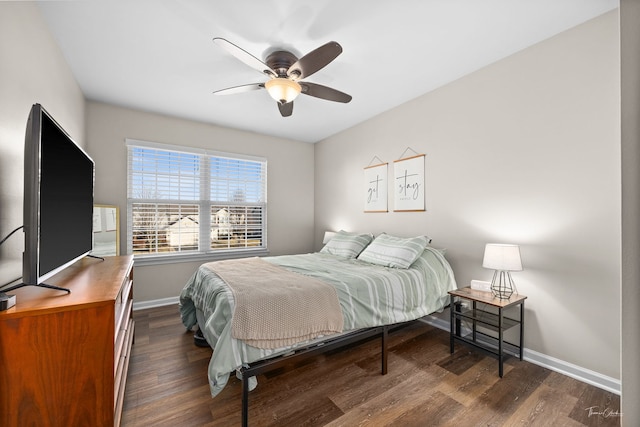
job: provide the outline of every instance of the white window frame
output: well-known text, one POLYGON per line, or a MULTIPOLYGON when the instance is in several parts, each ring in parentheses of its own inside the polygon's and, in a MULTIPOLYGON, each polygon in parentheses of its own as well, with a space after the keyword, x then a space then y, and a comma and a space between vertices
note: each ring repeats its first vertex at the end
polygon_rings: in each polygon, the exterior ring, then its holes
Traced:
POLYGON ((199 218, 199 250, 186 252, 175 252, 159 254, 135 254, 136 265, 148 265, 180 262, 207 261, 222 259, 268 255, 267 240, 267 159, 259 157, 160 143, 127 138, 125 142, 127 149, 127 254, 133 253, 133 204, 146 202, 157 203, 198 204, 200 213, 199 218), (247 160, 262 163, 263 171, 263 200, 259 205, 262 209, 262 222, 261 226, 262 245, 254 247, 221 249, 211 249, 208 244, 211 231, 211 205, 229 204, 229 201, 211 200, 210 193, 211 174, 209 172, 209 161, 212 157, 216 157, 235 160, 247 160), (159 198, 132 198, 132 186, 131 151, 133 147, 157 149, 177 153, 194 154, 200 156, 201 164, 199 177, 200 181, 200 196, 198 200, 188 201, 176 201, 159 198))

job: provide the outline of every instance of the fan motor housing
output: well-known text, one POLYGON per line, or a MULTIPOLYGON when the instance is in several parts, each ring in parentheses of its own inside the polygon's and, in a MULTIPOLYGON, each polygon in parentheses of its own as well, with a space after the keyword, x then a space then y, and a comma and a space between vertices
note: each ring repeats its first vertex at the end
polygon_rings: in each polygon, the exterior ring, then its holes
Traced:
POLYGON ((279 50, 271 53, 266 57, 265 63, 281 77, 287 77, 287 71, 298 59, 295 55, 287 51, 283 51, 279 50))

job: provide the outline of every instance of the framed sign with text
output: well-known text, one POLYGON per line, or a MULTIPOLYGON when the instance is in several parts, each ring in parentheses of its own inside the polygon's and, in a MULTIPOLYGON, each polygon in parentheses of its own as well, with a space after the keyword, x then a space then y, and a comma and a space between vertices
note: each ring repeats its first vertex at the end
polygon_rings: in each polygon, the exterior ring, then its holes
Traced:
POLYGON ((425 154, 401 159, 394 161, 394 180, 393 184, 394 202, 394 211, 398 212, 425 211, 425 179, 424 175, 425 159, 425 154))
POLYGON ((388 212, 387 199, 388 189, 387 176, 388 164, 386 163, 370 166, 369 166, 364 169, 364 183, 365 197, 364 212, 388 212))

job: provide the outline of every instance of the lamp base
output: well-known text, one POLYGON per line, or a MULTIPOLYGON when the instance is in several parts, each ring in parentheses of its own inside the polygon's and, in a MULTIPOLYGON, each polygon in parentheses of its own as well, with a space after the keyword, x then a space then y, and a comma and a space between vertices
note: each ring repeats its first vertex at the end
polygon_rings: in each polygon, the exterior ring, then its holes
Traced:
MULTIPOLYGON (((502 271, 496 270, 494 273, 493 279, 491 283, 491 290, 494 297, 501 299, 508 299, 514 294, 515 285, 512 279, 509 271, 502 271)), ((517 295, 517 290, 515 292, 517 295)))

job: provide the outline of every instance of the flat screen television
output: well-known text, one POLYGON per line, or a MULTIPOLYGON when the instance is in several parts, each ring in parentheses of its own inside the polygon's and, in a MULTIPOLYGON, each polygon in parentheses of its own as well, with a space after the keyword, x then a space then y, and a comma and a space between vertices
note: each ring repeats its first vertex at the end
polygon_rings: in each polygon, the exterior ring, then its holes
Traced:
POLYGON ((22 284, 17 286, 33 285, 63 290, 69 292, 69 290, 45 284, 44 281, 88 254, 93 248, 93 217, 94 161, 73 140, 40 104, 33 104, 26 126, 24 158, 24 225, 25 247, 23 255, 23 271, 22 284))

